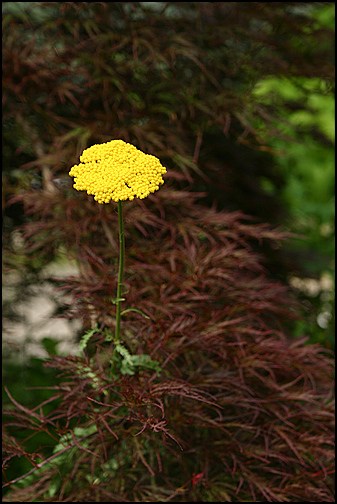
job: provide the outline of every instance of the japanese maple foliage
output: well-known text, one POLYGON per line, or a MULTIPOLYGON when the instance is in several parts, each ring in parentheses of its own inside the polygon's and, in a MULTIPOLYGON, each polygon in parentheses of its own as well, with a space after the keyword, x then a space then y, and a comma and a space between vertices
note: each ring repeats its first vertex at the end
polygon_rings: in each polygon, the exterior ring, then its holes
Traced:
MULTIPOLYGON (((269 280, 260 258, 252 249, 254 240, 280 241, 284 238, 281 232, 252 222, 242 214, 207 210, 196 201, 201 195, 174 191, 169 185, 145 201, 128 202, 124 206, 126 243, 125 306, 141 310, 148 318, 137 312, 125 313, 121 324, 122 342, 130 355, 146 355, 149 363, 156 362, 156 369, 145 364, 128 373, 112 372, 108 356, 115 343, 107 338, 114 328, 114 307, 111 301, 116 285, 118 249, 117 242, 117 217, 113 204, 102 207, 84 194, 62 202, 56 197, 37 204, 25 194, 27 210, 34 213, 34 222, 25 224, 25 236, 28 253, 43 254, 59 239, 84 267, 80 276, 54 280, 72 299, 65 317, 82 317, 92 329, 89 347, 81 355, 52 357, 45 364, 59 370, 59 379, 49 400, 58 400, 54 411, 44 417, 42 405, 30 410, 17 406, 8 426, 12 436, 18 426, 30 432, 44 432, 62 440, 63 452, 50 456, 51 464, 44 464, 30 486, 10 492, 9 499, 30 500, 37 493, 46 501, 206 501, 333 501, 331 471, 333 462, 332 439, 332 360, 324 351, 301 340, 289 341, 282 327, 283 321, 296 315, 296 307, 285 287, 269 280), (43 207, 44 216, 54 215, 37 223, 36 217, 43 207), (54 494, 48 497, 48 489, 55 488, 54 494)), ((18 454, 18 447, 10 443, 6 447, 10 457, 18 454)))

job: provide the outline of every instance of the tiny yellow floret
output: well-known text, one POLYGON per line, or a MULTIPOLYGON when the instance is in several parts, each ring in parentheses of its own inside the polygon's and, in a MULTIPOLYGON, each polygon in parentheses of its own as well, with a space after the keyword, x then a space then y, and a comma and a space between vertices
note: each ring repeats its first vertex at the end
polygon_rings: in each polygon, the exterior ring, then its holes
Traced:
POLYGON ((155 156, 143 153, 134 146, 121 140, 113 140, 106 143, 94 145, 84 150, 80 158, 81 163, 72 167, 69 173, 74 179, 73 187, 77 190, 86 190, 89 195, 93 195, 95 200, 101 204, 113 201, 132 200, 136 197, 140 199, 146 198, 149 194, 155 192, 164 182, 162 175, 166 173, 166 169, 155 156))

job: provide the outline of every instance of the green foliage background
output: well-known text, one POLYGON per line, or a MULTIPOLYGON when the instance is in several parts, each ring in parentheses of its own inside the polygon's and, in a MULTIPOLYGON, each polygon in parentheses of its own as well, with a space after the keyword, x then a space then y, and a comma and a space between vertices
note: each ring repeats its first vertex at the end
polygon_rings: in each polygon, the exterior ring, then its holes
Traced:
MULTIPOLYGON (((294 334, 301 331, 311 335, 311 341, 327 341, 330 346, 334 348, 335 323, 334 305, 335 297, 334 279, 335 265, 335 157, 334 153, 335 137, 335 100, 327 83, 323 80, 315 78, 309 79, 300 77, 292 79, 269 77, 258 83, 253 93, 264 105, 277 104, 279 112, 279 121, 274 121, 274 126, 284 136, 269 139, 268 144, 281 154, 277 157, 277 164, 285 182, 280 194, 283 205, 290 212, 286 223, 292 231, 302 236, 290 245, 303 253, 304 267, 308 275, 318 279, 324 277, 331 280, 330 288, 325 290, 318 287, 312 294, 307 295, 314 310, 306 321, 298 322, 294 334), (316 323, 320 314, 325 313, 327 318, 325 330, 316 323)), ((278 191, 271 181, 262 178, 261 182, 266 191, 274 194, 278 191)), ((330 23, 334 11, 331 6, 326 10, 331 14, 330 23)), ((260 123, 259 127, 269 136, 264 125, 260 123)), ((302 285, 302 298, 308 293, 302 285)))

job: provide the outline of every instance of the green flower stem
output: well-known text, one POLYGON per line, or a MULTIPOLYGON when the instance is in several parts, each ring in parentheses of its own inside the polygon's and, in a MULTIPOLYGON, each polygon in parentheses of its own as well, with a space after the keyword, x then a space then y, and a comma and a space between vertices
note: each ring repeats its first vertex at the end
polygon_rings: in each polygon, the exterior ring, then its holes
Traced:
POLYGON ((119 256, 119 269, 117 289, 116 312, 115 340, 115 342, 118 342, 120 338, 120 328, 121 310, 122 294, 123 276, 125 256, 125 242, 124 235, 123 218, 122 201, 118 201, 118 212, 119 234, 120 253, 119 256))

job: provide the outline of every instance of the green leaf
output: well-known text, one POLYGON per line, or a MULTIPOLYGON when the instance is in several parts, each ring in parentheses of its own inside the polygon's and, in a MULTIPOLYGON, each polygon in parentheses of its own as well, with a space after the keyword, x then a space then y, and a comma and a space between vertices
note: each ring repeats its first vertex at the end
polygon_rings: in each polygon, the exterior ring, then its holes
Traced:
POLYGON ((96 324, 95 328, 86 332, 82 337, 80 341, 79 346, 80 350, 84 350, 86 347, 90 338, 97 332, 98 332, 98 324, 96 324))
POLYGON ((117 304, 117 302, 124 301, 125 301, 125 298, 111 298, 111 302, 114 304, 117 304))
POLYGON ((137 370, 142 367, 147 369, 151 369, 156 371, 159 376, 161 371, 160 366, 158 362, 152 360, 149 355, 145 354, 139 355, 131 355, 129 351, 121 344, 117 342, 115 346, 116 351, 122 358, 122 360, 114 358, 114 360, 120 371, 124 375, 128 374, 133 376, 137 370))
POLYGON ((149 319, 151 318, 140 310, 135 308, 128 308, 124 310, 121 313, 121 315, 123 315, 128 312, 133 311, 138 313, 145 317, 145 318, 149 319))

